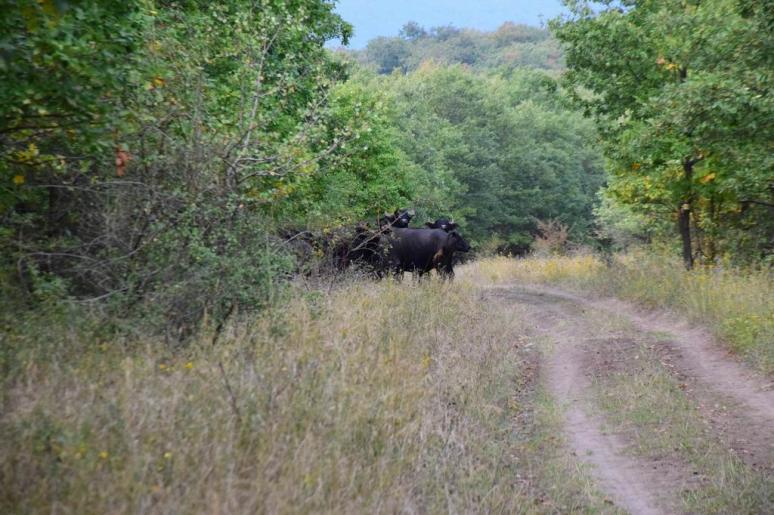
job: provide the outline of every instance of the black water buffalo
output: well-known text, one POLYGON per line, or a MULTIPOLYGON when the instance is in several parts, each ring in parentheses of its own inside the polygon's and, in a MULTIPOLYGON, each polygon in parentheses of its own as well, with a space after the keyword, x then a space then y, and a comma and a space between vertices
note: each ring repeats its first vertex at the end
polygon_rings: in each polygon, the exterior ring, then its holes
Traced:
POLYGON ((447 278, 453 277, 453 256, 455 251, 466 252, 470 250, 470 246, 456 230, 446 231, 439 229, 394 228, 385 239, 387 244, 387 264, 390 270, 399 275, 406 271, 414 272, 421 276, 435 268, 443 276, 447 278))
POLYGON ((389 227, 394 228, 408 228, 411 219, 415 214, 414 210, 400 209, 396 209, 393 214, 385 213, 379 220, 380 228, 385 228, 389 227))
POLYGON ((453 220, 445 218, 440 218, 432 222, 429 221, 424 224, 429 228, 436 229, 441 229, 447 232, 457 229, 458 226, 453 220))

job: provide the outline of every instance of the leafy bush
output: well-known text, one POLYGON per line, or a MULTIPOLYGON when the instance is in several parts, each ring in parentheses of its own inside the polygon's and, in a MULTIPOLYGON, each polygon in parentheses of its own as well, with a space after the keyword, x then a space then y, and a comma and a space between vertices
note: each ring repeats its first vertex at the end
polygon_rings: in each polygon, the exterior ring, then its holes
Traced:
POLYGON ((537 220, 537 227, 538 232, 532 244, 533 253, 538 256, 546 256, 554 254, 562 254, 567 251, 567 247, 569 235, 568 227, 560 222, 555 220, 549 220, 545 221, 537 220))
POLYGON ((353 134, 348 118, 326 126, 327 99, 334 84, 345 77, 345 68, 322 47, 327 39, 338 36, 346 40, 351 28, 332 12, 333 4, 320 0, 255 4, 238 0, 216 3, 193 1, 158 5, 114 2, 64 3, 26 1, 3 7, 0 22, 5 39, 0 81, 0 114, 2 239, 5 275, 20 291, 92 302, 107 302, 119 312, 145 310, 171 334, 188 335, 205 314, 218 320, 237 308, 265 305, 276 293, 276 281, 293 266, 271 234, 271 205, 285 197, 298 177, 318 171, 321 159, 343 146, 353 134))

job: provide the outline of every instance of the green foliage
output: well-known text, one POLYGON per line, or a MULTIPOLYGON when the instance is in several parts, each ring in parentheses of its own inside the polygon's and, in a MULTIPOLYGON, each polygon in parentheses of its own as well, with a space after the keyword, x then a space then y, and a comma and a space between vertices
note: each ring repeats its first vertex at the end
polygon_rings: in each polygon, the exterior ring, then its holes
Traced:
POLYGON ((0 15, 3 37, 0 131, 3 153, 0 159, 3 246, 14 250, 4 256, 4 267, 22 290, 37 296, 39 291, 90 301, 107 300, 121 315, 140 309, 154 316, 176 335, 190 332, 205 313, 220 321, 237 307, 259 307, 274 299, 276 282, 292 265, 271 238, 270 208, 301 175, 317 172, 327 149, 341 148, 353 134, 346 120, 326 127, 327 100, 333 85, 345 77, 346 65, 330 57, 323 44, 332 37, 347 38, 352 28, 332 12, 333 4, 322 0, 246 2, 238 0, 214 3, 194 0, 174 3, 34 2, 10 5, 0 15))
POLYGON ((369 42, 366 55, 369 62, 374 65, 378 73, 386 74, 390 73, 394 70, 407 71, 407 66, 404 64, 410 55, 410 51, 408 43, 402 39, 398 38, 379 37, 369 42))
POLYGON ((604 189, 598 193, 600 202, 594 209, 596 228, 599 237, 609 242, 619 250, 638 243, 648 243, 669 229, 663 222, 660 226, 656 222, 662 219, 655 213, 645 212, 641 209, 636 209, 631 205, 618 202, 610 194, 610 190, 604 189))
POLYGON ((528 248, 535 233, 537 219, 556 219, 572 227, 574 236, 581 237, 588 233, 594 194, 602 182, 602 166, 595 149, 591 124, 566 107, 553 79, 541 72, 520 70, 504 75, 481 75, 458 66, 448 67, 425 65, 412 75, 387 77, 380 82, 391 91, 397 107, 402 149, 418 166, 415 202, 419 216, 453 215, 464 221, 463 228, 473 240, 482 243, 493 238, 501 241, 500 248, 521 252, 528 248))
POLYGON ((354 79, 337 86, 331 91, 330 104, 323 118, 322 128, 327 134, 323 141, 331 141, 344 130, 348 131, 349 138, 339 146, 315 149, 324 156, 318 162, 319 173, 308 173, 299 176, 286 187, 287 196, 272 206, 272 213, 277 219, 291 221, 295 226, 328 227, 351 223, 361 220, 375 220, 385 211, 391 211, 397 206, 406 205, 415 193, 415 186, 408 172, 413 165, 397 147, 397 136, 393 123, 394 115, 383 93, 370 89, 362 80, 354 79))
MULTIPOLYGON (((140 87, 144 71, 140 57, 143 44, 142 34, 150 22, 148 12, 132 2, 103 1, 99 2, 2 1, 0 21, 2 37, 0 60, 0 78, 4 87, 0 90, 0 131, 14 136, 8 140, 18 154, 32 144, 43 146, 40 141, 62 144, 68 141, 83 145, 85 141, 92 141, 116 125, 120 99, 129 89, 140 87)), ((38 154, 16 155, 17 159, 31 165, 30 161, 44 159, 48 148, 39 148, 38 154)))
MULTIPOLYGON (((281 293, 278 283, 295 269, 282 236, 286 227, 307 228, 324 235, 398 207, 415 206, 420 220, 442 216, 455 216, 472 240, 503 250, 525 251, 535 235, 537 219, 554 219, 570 226, 574 237, 587 236, 594 193, 601 181, 591 126, 568 108, 553 79, 545 73, 513 69, 525 61, 506 54, 554 46, 546 31, 508 24, 491 33, 407 24, 400 37, 372 42, 370 53, 382 48, 380 72, 417 70, 405 76, 375 76, 323 47, 328 38, 347 39, 352 28, 333 13, 333 3, 325 0, 185 2, 32 2, 9 4, 0 16, 3 33, 0 49, 0 142, 0 208, 4 290, 22 294, 32 306, 64 299, 107 307, 114 318, 144 315, 173 336, 187 336, 205 315, 221 322, 236 310, 266 307, 281 293), (487 75, 476 69, 502 65, 501 73, 487 75), (429 60, 474 66, 423 64, 429 60)), ((556 67, 541 56, 536 66, 556 67)))
POLYGON ((772 60, 771 27, 761 9, 734 0, 716 0, 708 2, 642 2, 622 10, 608 5, 596 14, 586 2, 571 3, 572 16, 552 21, 552 27, 565 49, 568 69, 564 80, 580 105, 595 118, 606 143, 610 174, 609 197, 659 221, 683 217, 692 224, 681 232, 689 253, 698 254, 708 261, 725 254, 755 258, 771 252, 774 235, 770 211, 774 203, 771 122, 774 118, 774 102, 771 90, 772 60))

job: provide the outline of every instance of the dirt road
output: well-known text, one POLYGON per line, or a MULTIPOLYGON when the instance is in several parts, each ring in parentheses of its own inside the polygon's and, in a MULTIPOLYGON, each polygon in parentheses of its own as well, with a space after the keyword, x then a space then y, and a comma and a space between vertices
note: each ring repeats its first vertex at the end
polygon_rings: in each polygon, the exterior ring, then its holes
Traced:
POLYGON ((765 379, 757 376, 733 359, 704 331, 660 313, 644 313, 620 301, 591 299, 543 286, 506 286, 492 289, 490 294, 493 299, 518 304, 532 322, 534 335, 545 340, 547 349, 543 366, 545 387, 563 410, 565 436, 569 450, 588 466, 599 487, 613 504, 635 514, 672 513, 681 511, 680 494, 698 487, 701 480, 693 466, 677 453, 644 457, 631 452, 631 436, 610 429, 595 397, 594 380, 625 369, 640 359, 640 335, 648 335, 657 342, 654 347, 662 365, 675 377, 709 429, 710 434, 738 456, 749 466, 766 474, 774 469, 774 392, 765 379))

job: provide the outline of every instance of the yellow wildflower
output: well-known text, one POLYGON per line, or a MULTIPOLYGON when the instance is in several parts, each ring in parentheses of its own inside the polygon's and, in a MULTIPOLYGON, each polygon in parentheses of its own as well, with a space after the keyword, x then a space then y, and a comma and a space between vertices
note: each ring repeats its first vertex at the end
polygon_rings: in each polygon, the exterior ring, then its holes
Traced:
POLYGON ((24 184, 26 179, 24 175, 15 175, 13 179, 14 184, 18 186, 24 184))
POLYGON ((105 458, 106 460, 109 456, 109 455, 108 451, 104 451, 104 450, 99 452, 99 457, 104 460, 105 458))
POLYGON ((190 361, 185 364, 185 368, 190 370, 191 369, 193 368, 193 363, 194 362, 190 361))

